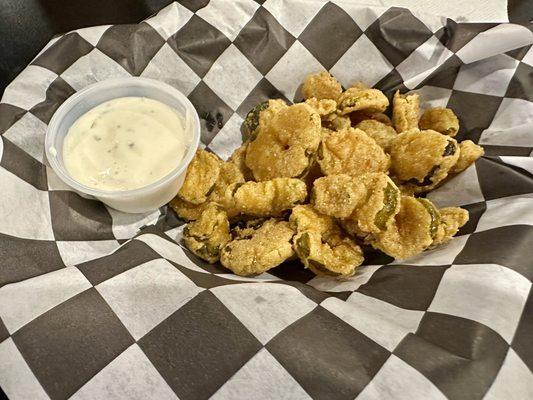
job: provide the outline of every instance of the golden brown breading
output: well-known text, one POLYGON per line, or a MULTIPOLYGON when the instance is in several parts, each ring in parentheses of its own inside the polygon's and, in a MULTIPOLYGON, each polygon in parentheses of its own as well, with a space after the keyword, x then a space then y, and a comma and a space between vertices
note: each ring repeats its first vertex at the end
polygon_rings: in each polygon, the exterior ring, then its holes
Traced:
POLYGON ((388 126, 392 127, 392 122, 390 118, 386 114, 382 113, 368 113, 364 111, 358 111, 348 114, 351 121, 351 126, 357 126, 361 122, 367 120, 374 120, 382 123, 388 126))
POLYGON ((228 162, 233 163, 241 172, 243 176, 246 181, 253 180, 253 176, 251 171, 246 165, 245 161, 246 153, 248 142, 244 142, 240 147, 234 150, 234 151, 228 160, 228 162))
POLYGON ((335 112, 337 107, 336 100, 326 99, 319 100, 315 98, 310 98, 305 101, 305 103, 314 109, 316 113, 317 113, 322 117, 324 117, 335 112))
POLYGON ((205 208, 200 217, 194 222, 189 223, 183 230, 183 236, 184 242, 187 248, 199 257, 210 263, 216 263, 220 258, 221 249, 232 239, 229 232, 230 227, 227 215, 223 208, 215 203, 208 203, 205 208))
POLYGON ((286 108, 275 114, 264 130, 260 129, 255 140, 248 144, 245 162, 252 172, 256 180, 263 181, 279 177, 301 177, 306 172, 314 157, 321 139, 321 122, 320 117, 311 107, 304 103, 300 103, 286 108))
POLYGON ((229 269, 238 275, 243 276, 257 275, 277 266, 294 255, 291 242, 294 232, 288 222, 270 219, 254 229, 250 227, 245 234, 241 232, 222 249, 220 260, 223 266, 229 269))
POLYGON ((402 95, 398 90, 393 97, 393 109, 392 116, 393 124, 397 132, 400 133, 412 129, 417 129, 419 120, 420 104, 419 95, 415 93, 402 95))
POLYGON ((427 191, 437 186, 448 174, 453 165, 457 162, 459 155, 457 142, 452 138, 448 137, 437 132, 428 130, 426 131, 410 130, 397 135, 390 147, 391 163, 391 173, 404 184, 413 187, 414 192, 418 193, 427 191))
POLYGON ((243 141, 254 140, 258 132, 266 126, 275 114, 288 106, 282 99, 271 99, 257 105, 250 111, 248 113, 243 123, 243 141))
POLYGON ((290 209, 296 205, 304 202, 307 196, 307 191, 306 184, 301 180, 293 178, 276 178, 268 181, 239 183, 230 185, 226 191, 224 204, 230 215, 241 214, 260 217, 273 216, 279 216, 285 211, 290 209))
POLYGON ((440 216, 437 210, 429 200, 403 196, 401 199, 401 204, 399 213, 395 215, 393 223, 389 225, 385 231, 374 234, 371 240, 373 247, 382 251, 392 257, 401 260, 411 257, 421 252, 430 246, 436 236, 439 224, 440 216))
POLYGON ((454 137, 459 132, 459 121, 457 117, 451 109, 439 107, 437 108, 431 108, 426 110, 421 117, 419 123, 420 130, 433 130, 448 136, 454 137))
POLYGON ((244 176, 236 164, 231 162, 220 162, 220 171, 219 176, 216 182, 213 190, 209 196, 207 201, 215 202, 219 204, 223 204, 225 200, 225 193, 228 186, 235 183, 240 183, 245 182, 244 176))
POLYGON ((359 204, 366 198, 366 189, 362 182, 349 175, 343 174, 325 176, 315 180, 311 194, 311 204, 321 213, 338 218, 348 218, 359 204))
POLYGON ((344 235, 342 231, 333 218, 319 213, 311 205, 300 205, 293 209, 290 220, 297 232, 293 246, 296 253, 305 266, 316 274, 339 276, 350 276, 354 274, 355 270, 363 261, 363 254, 361 248, 351 239, 344 235))
POLYGON ((302 94, 305 99, 315 98, 319 100, 326 99, 336 100, 342 92, 342 87, 338 81, 326 71, 323 71, 319 73, 307 76, 302 86, 302 94))
POLYGON ((458 230, 467 223, 469 219, 469 215, 468 211, 459 207, 448 207, 439 209, 440 221, 436 234, 433 240, 432 247, 449 241, 453 236, 457 234, 458 230))
POLYGON ((218 178, 220 170, 220 159, 215 155, 204 150, 198 150, 188 167, 184 182, 178 194, 181 199, 193 204, 200 204, 206 201, 218 178))
POLYGON ((484 149, 470 140, 465 140, 459 143, 459 156, 458 160, 455 165, 451 168, 450 173, 456 174, 461 172, 467 168, 472 164, 478 159, 484 155, 484 149))
POLYGON ((357 111, 363 110, 367 113, 381 113, 388 107, 389 101, 385 95, 380 90, 374 89, 368 89, 350 88, 343 93, 338 99, 338 109, 341 115, 345 115, 357 111))
POLYGON ((356 128, 360 129, 365 132, 368 136, 372 137, 380 147, 382 147, 385 152, 389 151, 392 141, 397 137, 397 133, 392 127, 378 121, 369 119, 370 120, 364 120, 357 124, 356 128))
POLYGON ((390 165, 390 158, 376 142, 375 140, 359 129, 350 128, 335 132, 325 134, 319 149, 317 159, 322 171, 325 175, 340 174, 347 174, 352 176, 356 176, 370 172, 383 172, 387 171, 390 165))
POLYGON ((199 204, 193 204, 185 201, 176 196, 169 204, 169 205, 179 217, 187 221, 197 220, 201 215, 205 208, 208 203, 206 202, 199 204))
POLYGON ((337 112, 326 115, 322 120, 322 127, 329 130, 334 131, 338 131, 344 129, 351 128, 351 121, 349 116, 340 116, 337 112))

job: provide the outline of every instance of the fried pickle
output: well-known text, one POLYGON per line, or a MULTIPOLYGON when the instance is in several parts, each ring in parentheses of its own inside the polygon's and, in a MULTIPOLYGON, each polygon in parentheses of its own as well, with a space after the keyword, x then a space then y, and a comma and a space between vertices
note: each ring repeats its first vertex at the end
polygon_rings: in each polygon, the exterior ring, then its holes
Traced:
POLYGON ((338 109, 341 115, 345 115, 357 111, 364 111, 367 113, 381 113, 388 107, 389 101, 385 95, 380 90, 374 89, 368 89, 350 88, 340 95, 338 99, 338 109))
POLYGON ((363 254, 361 248, 351 239, 345 235, 332 217, 321 214, 308 204, 294 207, 290 217, 290 221, 297 233, 293 241, 293 247, 297 255, 305 266, 318 275, 345 276, 350 276, 354 274, 355 270, 363 261, 363 254))
POLYGON ((419 123, 420 130, 431 130, 439 132, 439 133, 453 137, 459 132, 459 121, 457 117, 451 109, 439 107, 437 108, 431 108, 426 110, 421 117, 419 123))
POLYGON ((210 263, 216 263, 220 258, 220 253, 222 248, 231 240, 230 232, 230 227, 227 215, 223 208, 215 203, 208 203, 200 217, 194 222, 189 223, 183 230, 183 237, 186 247, 196 255, 201 258, 210 263))
POLYGON ((440 214, 433 204, 428 199, 419 199, 406 196, 402 196, 399 213, 395 215, 393 223, 388 226, 386 230, 373 235, 371 241, 372 246, 382 251, 392 257, 401 260, 411 257, 427 249, 432 243, 437 234, 440 221, 440 214))
POLYGON ((478 159, 484 155, 484 149, 470 140, 465 140, 459 143, 459 151, 460 149, 459 157, 455 165, 451 168, 450 173, 456 174, 461 172, 467 168, 472 164, 478 159))
POLYGON ((333 132, 325 135, 319 148, 317 160, 324 175, 341 174, 347 174, 353 176, 357 176, 369 172, 383 172, 387 171, 390 165, 390 158, 376 142, 376 141, 360 129, 348 128, 337 132, 333 132))
POLYGON ((259 130, 264 129, 265 125, 270 121, 275 114, 288 106, 282 99, 271 99, 256 105, 253 109, 249 111, 243 123, 243 141, 254 140, 259 130))
POLYGON ((200 204, 205 202, 207 198, 214 188, 220 172, 220 159, 215 155, 204 150, 198 150, 188 167, 183 185, 178 193, 179 197, 189 203, 194 204, 200 204))
POLYGON ((393 124, 397 132, 400 133, 412 129, 418 128, 420 105, 419 95, 415 93, 402 95, 397 90, 393 98, 393 103, 392 118, 393 124))
POLYGON ((257 275, 277 266, 294 255, 291 242, 294 232, 288 222, 274 219, 270 219, 254 228, 249 228, 244 231, 242 229, 235 237, 222 248, 220 260, 222 265, 238 275, 243 276, 257 275))
POLYGON ((320 117, 311 107, 304 103, 300 103, 286 108, 275 114, 265 129, 260 130, 255 140, 248 144, 245 161, 247 166, 252 172, 257 181, 263 181, 279 177, 303 177, 313 160, 321 138, 321 122, 320 117))
POLYGON ((319 100, 326 99, 336 100, 342 92, 342 87, 338 81, 326 71, 323 71, 319 73, 307 76, 302 86, 302 94, 305 99, 315 98, 319 100))
POLYGON ((453 236, 457 234, 458 230, 467 223, 469 219, 469 215, 468 211, 459 207, 448 207, 439 209, 440 221, 436 234, 433 240, 432 247, 449 241, 453 236))
POLYGON ((456 140, 434 131, 429 130, 423 131, 411 130, 399 134, 393 141, 390 148, 391 162, 391 173, 405 185, 412 186, 415 193, 425 192, 434 188, 447 176, 450 170, 457 161, 459 157, 459 149, 456 140))
POLYGON ((319 100, 315 98, 310 98, 305 101, 305 103, 314 109, 316 113, 318 113, 321 117, 325 117, 335 112, 337 107, 336 100, 326 99, 319 100))
POLYGON ((364 120, 357 124, 356 128, 360 129, 365 132, 368 136, 372 137, 381 148, 387 153, 390 149, 391 143, 397 137, 397 132, 392 127, 385 124, 376 120, 368 119, 369 120, 364 120))
POLYGON ((349 175, 343 174, 331 175, 319 178, 314 181, 311 193, 311 203, 319 213, 338 218, 348 218, 359 204, 363 201, 366 196, 366 190, 363 184, 349 175))
POLYGON ((231 185, 226 189, 224 205, 231 215, 238 214, 261 217, 272 216, 279 216, 296 205, 304 202, 307 196, 307 190, 306 185, 303 181, 293 178, 276 178, 268 181, 237 183, 231 185))

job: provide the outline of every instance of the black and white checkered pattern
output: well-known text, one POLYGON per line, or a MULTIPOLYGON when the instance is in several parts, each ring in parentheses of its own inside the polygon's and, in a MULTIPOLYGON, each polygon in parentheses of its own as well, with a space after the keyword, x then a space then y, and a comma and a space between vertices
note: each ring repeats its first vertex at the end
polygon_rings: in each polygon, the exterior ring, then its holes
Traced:
POLYGON ((445 18, 423 16, 398 8, 367 8, 340 1, 329 2, 294 0, 227 0, 183 1, 171 5, 141 24, 83 28, 55 39, 6 90, 0 105, 0 366, 0 386, 12 399, 269 399, 533 399, 533 296, 530 291, 533 272, 533 39, 532 26, 458 23, 445 18), (461 123, 460 139, 471 139, 484 145, 487 156, 429 196, 440 206, 461 205, 470 210, 471 220, 452 242, 399 264, 378 252, 371 252, 355 277, 341 281, 317 277, 291 262, 253 279, 238 278, 219 266, 207 265, 179 245, 182 222, 164 208, 146 215, 125 215, 73 192, 60 181, 42 159, 45 129, 53 113, 66 98, 86 85, 112 77, 136 75, 163 80, 188 95, 202 118, 202 142, 225 159, 240 143, 240 126, 247 111, 260 100, 277 97, 295 100, 303 76, 327 68, 346 86, 359 78, 391 95, 396 90, 418 90, 426 106, 449 106, 458 113, 461 123))

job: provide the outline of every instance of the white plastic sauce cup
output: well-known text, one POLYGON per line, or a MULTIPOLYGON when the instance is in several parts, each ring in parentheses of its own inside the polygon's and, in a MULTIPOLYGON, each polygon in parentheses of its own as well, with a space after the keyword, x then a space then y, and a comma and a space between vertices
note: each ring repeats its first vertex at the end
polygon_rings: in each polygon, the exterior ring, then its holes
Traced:
POLYGON ((53 116, 48 126, 45 141, 45 148, 46 156, 52 168, 62 181, 77 191, 96 198, 111 207, 124 212, 133 213, 139 213, 155 210, 170 201, 176 194, 181 187, 185 178, 186 170, 198 147, 200 136, 200 125, 198 115, 190 101, 178 90, 164 83, 154 80, 136 77, 102 81, 91 85, 71 96, 60 106, 53 116), (177 167, 170 173, 158 181, 141 188, 123 191, 111 191, 95 189, 84 185, 75 180, 66 169, 63 162, 63 141, 73 123, 86 112, 102 103, 116 98, 133 96, 150 98, 161 102, 175 109, 183 117, 185 132, 191 137, 183 158, 177 167))

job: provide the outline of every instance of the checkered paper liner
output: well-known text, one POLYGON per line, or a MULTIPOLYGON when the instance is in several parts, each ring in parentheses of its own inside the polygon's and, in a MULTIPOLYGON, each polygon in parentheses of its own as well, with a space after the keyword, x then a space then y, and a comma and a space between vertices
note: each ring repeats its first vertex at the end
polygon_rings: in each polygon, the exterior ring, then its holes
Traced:
POLYGON ((93 27, 74 31, 53 40, 4 92, 0 109, 0 386, 11 399, 302 399, 533 399, 533 298, 530 285, 533 272, 533 39, 532 25, 456 23, 450 19, 420 15, 401 8, 369 8, 341 2, 270 0, 256 3, 248 0, 185 1, 174 3, 140 24, 93 27), (69 190, 43 160, 45 127, 58 106, 73 93, 94 82, 133 74, 165 81, 186 94, 202 118, 202 142, 224 159, 240 144, 240 126, 248 109, 271 96, 294 100, 305 74, 328 69, 346 86, 359 78, 391 95, 396 89, 419 91, 425 106, 453 107, 461 121, 460 139, 471 139, 484 145, 487 156, 429 196, 440 206, 461 205, 470 210, 471 220, 450 243, 400 263, 373 251, 353 278, 341 280, 317 277, 292 261, 250 280, 235 276, 219 266, 203 263, 179 244, 182 223, 166 208, 143 215, 126 215, 69 190))

